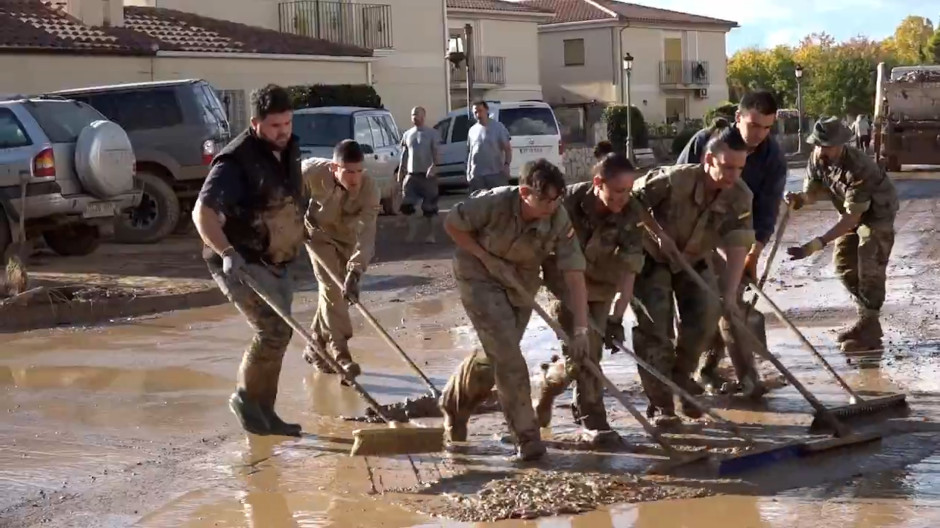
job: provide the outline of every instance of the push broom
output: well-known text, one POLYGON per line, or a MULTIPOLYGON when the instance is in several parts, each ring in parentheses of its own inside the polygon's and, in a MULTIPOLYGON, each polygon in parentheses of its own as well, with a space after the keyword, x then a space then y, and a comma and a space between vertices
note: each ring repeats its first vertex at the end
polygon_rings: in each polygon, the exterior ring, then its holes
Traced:
MULTIPOLYGON (((350 452, 351 456, 415 454, 442 451, 444 447, 444 430, 440 428, 412 427, 399 427, 399 423, 392 420, 384 411, 382 407, 364 388, 354 377, 346 376, 346 381, 359 395, 373 411, 389 425, 389 429, 362 429, 354 431, 354 443, 350 452)), ((337 372, 345 372, 333 357, 316 347, 314 339, 307 329, 298 323, 296 319, 280 306, 248 272, 242 272, 239 278, 267 303, 292 329, 303 337, 314 351, 337 372)))

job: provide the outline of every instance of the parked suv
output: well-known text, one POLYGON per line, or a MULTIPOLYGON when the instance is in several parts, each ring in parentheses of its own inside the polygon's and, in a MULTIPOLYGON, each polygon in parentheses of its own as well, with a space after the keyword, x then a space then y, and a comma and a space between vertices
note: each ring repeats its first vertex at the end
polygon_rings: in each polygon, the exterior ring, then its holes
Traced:
POLYGON ((229 141, 231 134, 225 111, 214 89, 205 80, 186 80, 115 85, 58 91, 53 94, 88 103, 127 131, 137 158, 136 185, 144 191, 141 203, 116 223, 115 237, 119 242, 150 243, 159 241, 175 230, 184 231, 191 227, 190 213, 214 155, 229 141))
POLYGON ((23 240, 19 228, 20 217, 25 218, 26 239, 42 235, 50 249, 61 255, 85 255, 95 251, 102 236, 111 232, 116 216, 140 203, 141 193, 134 189, 133 179, 135 160, 130 140, 122 128, 88 105, 59 98, 36 97, 32 98, 16 98, 0 101, 0 229, 0 255, 4 254, 10 243, 23 240))
MULTIPOLYGON (((546 102, 536 101, 506 102, 488 101, 490 117, 502 123, 510 133, 513 152, 510 173, 513 181, 517 180, 522 165, 528 161, 544 158, 551 162, 564 171, 562 156, 564 149, 557 120, 552 108, 546 102)), ((438 170, 440 186, 455 188, 467 186, 466 174, 468 153, 467 139, 469 128, 477 122, 466 107, 451 112, 434 126, 440 136, 442 143, 440 150, 438 170)))
POLYGON ((377 182, 381 192, 383 212, 387 214, 396 214, 400 196, 396 181, 401 151, 401 135, 392 115, 387 110, 355 107, 322 107, 295 110, 293 120, 293 132, 299 138, 302 158, 314 157, 331 158, 335 145, 344 139, 354 139, 361 145, 365 154, 364 164, 368 174, 377 182))

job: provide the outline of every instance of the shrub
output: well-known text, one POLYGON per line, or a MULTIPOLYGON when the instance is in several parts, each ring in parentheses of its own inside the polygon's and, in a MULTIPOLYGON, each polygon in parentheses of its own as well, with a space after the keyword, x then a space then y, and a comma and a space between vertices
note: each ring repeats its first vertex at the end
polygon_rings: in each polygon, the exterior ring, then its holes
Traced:
POLYGON ((724 101, 717 106, 707 111, 703 119, 706 126, 711 126, 715 118, 720 117, 724 117, 730 121, 734 120, 738 105, 729 101, 724 101))
POLYGON ((328 85, 318 84, 316 85, 301 85, 291 86, 287 88, 290 94, 295 109, 331 106, 353 106, 373 108, 384 108, 380 97, 373 86, 363 84, 355 85, 328 85))
POLYGON ((607 128, 608 138, 614 146, 615 150, 624 154, 627 137, 627 119, 629 115, 632 121, 633 149, 649 147, 649 138, 647 126, 641 111, 635 106, 630 107, 629 114, 626 105, 612 105, 605 108, 603 116, 607 128))
POLYGON ((682 151, 694 135, 700 129, 697 127, 686 127, 677 133, 672 142, 671 149, 673 155, 678 156, 682 151))

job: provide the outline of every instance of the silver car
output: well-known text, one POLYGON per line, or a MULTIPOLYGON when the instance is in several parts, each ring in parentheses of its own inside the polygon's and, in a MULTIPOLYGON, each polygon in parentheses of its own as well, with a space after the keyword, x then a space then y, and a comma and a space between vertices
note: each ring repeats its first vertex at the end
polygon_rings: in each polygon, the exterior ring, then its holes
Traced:
POLYGON ((401 192, 395 182, 401 155, 401 134, 390 112, 382 109, 354 107, 321 107, 295 110, 293 120, 293 131, 299 140, 302 157, 332 158, 332 153, 336 144, 345 139, 354 139, 361 145, 365 155, 364 164, 367 172, 375 181, 381 192, 383 213, 396 215, 401 192))
POLYGON ((128 137, 123 129, 86 104, 61 98, 35 97, 0 100, 0 231, 0 252, 4 252, 11 243, 25 240, 19 228, 21 215, 25 221, 25 239, 41 236, 52 250, 61 255, 84 255, 95 251, 102 237, 113 233, 115 219, 121 212, 140 204, 141 192, 134 189, 135 156, 128 137))

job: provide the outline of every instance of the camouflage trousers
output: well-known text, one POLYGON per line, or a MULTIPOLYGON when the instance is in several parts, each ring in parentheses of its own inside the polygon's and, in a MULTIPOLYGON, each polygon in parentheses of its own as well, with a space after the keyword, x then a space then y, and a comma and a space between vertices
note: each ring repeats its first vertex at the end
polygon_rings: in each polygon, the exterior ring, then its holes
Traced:
MULTIPOLYGON (((732 364, 738 382, 743 381, 747 376, 757 376, 754 345, 727 317, 722 316, 711 344, 705 352, 699 372, 705 375, 714 374, 721 360, 722 355, 726 350, 732 364)), ((748 326, 756 337, 765 339, 766 333, 766 321, 764 315, 755 308, 750 307, 744 298, 745 288, 743 283, 738 289, 738 308, 745 317, 748 326)), ((726 286, 723 280, 727 261, 716 252, 712 256, 712 269, 719 281, 720 291, 724 291, 726 286)))
MULTIPOLYGON (((637 278, 632 306, 638 320, 633 335, 634 352, 665 376, 670 376, 681 386, 685 387, 696 367, 702 353, 713 339, 721 314, 721 306, 710 293, 703 290, 683 271, 672 273, 669 265, 648 258, 641 275, 637 278), (677 337, 674 342, 671 337, 674 317, 678 311, 677 337)), ((652 406, 662 411, 673 412, 674 407, 671 390, 641 368, 639 372, 644 390, 652 406)), ((692 266, 712 288, 717 288, 717 279, 704 260, 692 266)))
MULTIPOLYGON (((353 334, 348 302, 344 296, 342 287, 336 284, 323 267, 315 260, 311 253, 310 257, 315 276, 318 282, 318 298, 317 307, 311 327, 311 334, 336 358, 345 357, 351 360, 348 343, 353 334)), ((310 244, 318 256, 340 280, 344 280, 346 275, 346 266, 351 256, 330 242, 315 241, 310 244)), ((311 357, 316 357, 316 352, 310 351, 311 357)))
POLYGON ((886 270, 893 247, 895 236, 893 226, 875 227, 861 224, 856 230, 845 235, 836 240, 833 257, 835 269, 843 284, 853 297, 860 308, 878 310, 883 306, 886 294, 886 270))
POLYGON ((460 364, 455 374, 450 377, 442 395, 441 404, 445 411, 462 421, 469 418, 475 408, 489 396, 495 383, 499 401, 509 429, 519 443, 540 439, 540 433, 531 400, 531 389, 527 364, 520 348, 520 343, 531 315, 531 308, 511 305, 505 287, 488 281, 457 280, 462 303, 480 340, 483 351, 476 350, 460 364))
MULTIPOLYGON (((221 271, 210 268, 210 272, 222 291, 246 318, 255 332, 253 339, 244 353, 237 375, 237 389, 244 393, 246 399, 274 407, 283 358, 292 337, 292 329, 275 311, 248 286, 224 275, 221 271)), ((293 295, 293 282, 287 270, 276 270, 261 265, 247 264, 247 271, 274 300, 289 313, 293 295)))
MULTIPOLYGON (((575 384, 572 408, 575 422, 591 430, 609 430, 606 410, 603 399, 604 389, 602 381, 582 366, 574 368, 573 374, 558 382, 555 390, 563 391, 573 380, 575 384)), ((606 301, 588 301, 588 315, 597 327, 604 330, 613 300, 606 301)), ((568 335, 574 335, 574 314, 557 299, 552 304, 552 315, 561 325, 568 335)), ((603 338, 596 332, 589 330, 590 348, 587 356, 583 361, 593 363, 599 370, 603 352, 603 338)), ((564 354, 568 358, 568 354, 563 345, 564 354)))

